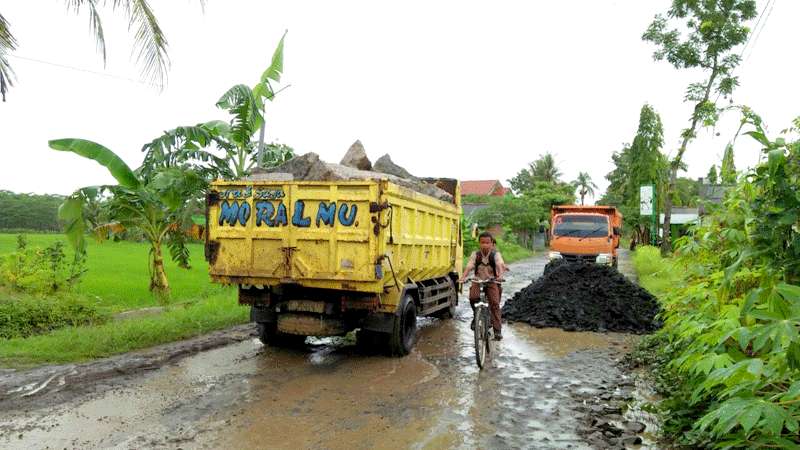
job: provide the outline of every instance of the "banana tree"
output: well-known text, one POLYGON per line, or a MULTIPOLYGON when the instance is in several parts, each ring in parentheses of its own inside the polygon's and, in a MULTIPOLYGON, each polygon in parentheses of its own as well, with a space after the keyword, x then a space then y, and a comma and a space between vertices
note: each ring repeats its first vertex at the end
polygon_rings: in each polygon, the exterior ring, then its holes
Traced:
POLYGON ((186 246, 186 231, 191 224, 191 214, 194 199, 198 198, 208 183, 196 171, 175 165, 148 171, 146 177, 141 169, 134 171, 111 150, 95 142, 79 139, 60 139, 49 141, 49 146, 55 150, 71 152, 95 161, 106 168, 119 184, 85 187, 77 190, 63 202, 59 209, 59 219, 65 224, 65 232, 69 241, 76 250, 76 254, 83 255, 86 251, 85 235, 88 223, 84 213, 86 203, 100 192, 109 194, 109 217, 115 222, 99 226, 106 229, 121 228, 139 230, 150 244, 149 262, 150 276, 150 289, 159 300, 165 301, 169 296, 170 288, 164 265, 163 245, 169 246, 171 258, 182 268, 189 268, 189 252, 186 246))
POLYGON ((226 91, 217 102, 216 106, 227 111, 231 117, 228 122, 216 120, 191 126, 183 126, 170 130, 143 146, 142 151, 146 153, 144 166, 183 164, 193 164, 200 172, 227 179, 246 177, 254 167, 267 167, 277 165, 294 156, 293 150, 285 145, 273 144, 263 145, 265 124, 264 113, 266 101, 272 101, 277 93, 271 83, 280 81, 283 70, 283 58, 284 34, 274 52, 270 66, 264 71, 258 83, 252 88, 244 84, 237 84, 226 91), (260 131, 259 141, 254 140, 255 134, 260 131))

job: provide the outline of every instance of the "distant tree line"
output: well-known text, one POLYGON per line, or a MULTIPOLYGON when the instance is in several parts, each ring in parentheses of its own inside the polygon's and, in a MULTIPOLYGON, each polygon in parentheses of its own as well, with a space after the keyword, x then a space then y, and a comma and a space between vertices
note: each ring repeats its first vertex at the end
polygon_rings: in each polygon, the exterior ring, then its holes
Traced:
POLYGON ((64 200, 66 196, 44 194, 44 195, 17 193, 5 190, 0 190, 0 230, 25 229, 46 232, 57 232, 61 231, 57 216, 59 207, 64 200))

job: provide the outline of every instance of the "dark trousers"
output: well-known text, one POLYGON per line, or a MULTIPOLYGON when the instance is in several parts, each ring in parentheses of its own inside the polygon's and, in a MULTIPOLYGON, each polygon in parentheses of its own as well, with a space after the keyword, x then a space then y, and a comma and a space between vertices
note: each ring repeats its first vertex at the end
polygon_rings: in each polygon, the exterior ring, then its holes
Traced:
MULTIPOLYGON (((500 290, 497 284, 490 283, 485 285, 484 286, 485 291, 490 313, 492 326, 496 332, 501 332, 501 326, 500 295, 500 290)), ((470 302, 474 313, 474 304, 480 300, 480 285, 473 283, 470 288, 469 296, 470 302)))

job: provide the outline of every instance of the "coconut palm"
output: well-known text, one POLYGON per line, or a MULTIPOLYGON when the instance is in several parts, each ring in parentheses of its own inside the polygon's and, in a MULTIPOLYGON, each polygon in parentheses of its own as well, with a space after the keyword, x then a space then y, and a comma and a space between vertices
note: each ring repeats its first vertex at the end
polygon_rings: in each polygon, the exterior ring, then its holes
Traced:
POLYGON ((547 152, 530 165, 530 171, 534 180, 537 181, 542 181, 550 183, 555 183, 559 181, 561 174, 556 165, 555 159, 550 152, 547 152))
POLYGON ((581 205, 584 205, 584 199, 586 195, 591 195, 593 198, 595 194, 594 190, 598 187, 592 182, 591 178, 588 173, 584 172, 580 172, 577 179, 571 184, 577 189, 581 199, 581 205))
MULTIPOLYGON (((169 62, 167 51, 168 44, 164 33, 154 13, 147 0, 66 0, 67 9, 79 14, 86 10, 89 17, 89 26, 94 36, 98 51, 106 63, 106 50, 104 29, 99 12, 100 8, 108 5, 115 13, 121 12, 128 22, 128 28, 133 34, 135 60, 140 64, 143 78, 162 87, 166 81, 169 62)), ((13 85, 14 73, 6 56, 17 48, 17 41, 11 31, 10 25, 6 18, 0 14, 0 92, 4 102, 7 89, 13 85)), ((203 5, 205 0, 200 0, 203 5)))

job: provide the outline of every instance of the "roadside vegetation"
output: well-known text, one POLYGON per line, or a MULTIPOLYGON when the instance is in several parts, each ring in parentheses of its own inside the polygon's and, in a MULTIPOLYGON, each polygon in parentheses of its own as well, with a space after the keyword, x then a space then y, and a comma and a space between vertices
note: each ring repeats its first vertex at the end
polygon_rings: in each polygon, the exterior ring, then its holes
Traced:
POLYGON ((664 400, 658 405, 664 420, 664 435, 676 439, 678 444, 693 447, 726 447, 797 448, 800 413, 800 198, 796 196, 800 180, 800 118, 778 137, 769 139, 760 117, 745 107, 742 112, 742 131, 763 146, 763 161, 754 169, 742 174, 722 205, 676 242, 674 256, 662 259, 653 248, 639 248, 634 261, 643 285, 660 297, 664 307, 664 329, 644 342, 635 358, 649 365, 664 400))

